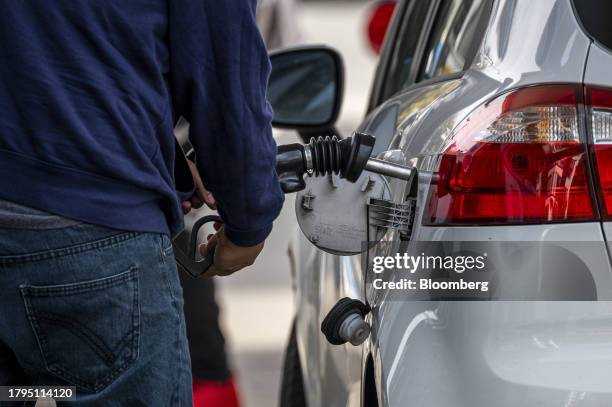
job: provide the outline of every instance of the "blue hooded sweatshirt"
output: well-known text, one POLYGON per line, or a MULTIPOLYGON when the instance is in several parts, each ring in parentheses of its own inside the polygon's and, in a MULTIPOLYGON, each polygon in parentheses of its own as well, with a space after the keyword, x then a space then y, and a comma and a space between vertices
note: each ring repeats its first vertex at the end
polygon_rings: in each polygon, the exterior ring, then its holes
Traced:
POLYGON ((197 156, 197 164, 206 186, 215 196, 228 238, 236 244, 246 246, 257 244, 266 238, 282 205, 283 198, 275 171, 276 146, 271 133, 271 110, 265 96, 270 68, 268 56, 255 21, 256 0, 4 0, 0 17, 0 198, 77 220, 123 230, 176 234, 182 230, 183 218, 174 178, 175 152, 173 125, 181 115, 190 122, 190 139, 197 156))

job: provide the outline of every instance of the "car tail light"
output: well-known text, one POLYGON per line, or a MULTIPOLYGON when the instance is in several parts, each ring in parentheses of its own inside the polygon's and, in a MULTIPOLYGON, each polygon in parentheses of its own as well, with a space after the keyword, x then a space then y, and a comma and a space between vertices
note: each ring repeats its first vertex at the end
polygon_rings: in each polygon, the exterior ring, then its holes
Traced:
MULTIPOLYGON (((572 85, 553 85, 528 87, 502 95, 474 111, 458 126, 440 157, 438 171, 431 187, 425 224, 438 225, 468 225, 580 221, 594 219, 595 213, 589 187, 586 145, 579 132, 578 108, 581 103, 581 87, 572 85)), ((608 178, 612 188, 612 174, 608 178)))
POLYGON ((597 175, 599 183, 600 198, 602 203, 602 211, 606 219, 612 219, 612 90, 592 87, 587 87, 587 100, 589 104, 590 127, 594 147, 593 149, 595 158, 597 175))
POLYGON ((383 0, 376 3, 371 12, 367 27, 369 43, 376 54, 379 54, 394 11, 396 6, 396 0, 383 0))

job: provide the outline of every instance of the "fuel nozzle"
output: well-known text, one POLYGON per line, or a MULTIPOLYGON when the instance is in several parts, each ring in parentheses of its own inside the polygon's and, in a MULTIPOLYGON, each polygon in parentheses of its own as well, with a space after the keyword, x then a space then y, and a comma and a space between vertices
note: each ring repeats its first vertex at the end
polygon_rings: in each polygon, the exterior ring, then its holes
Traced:
POLYGON ((357 132, 350 137, 340 140, 336 136, 312 138, 308 144, 302 144, 296 143, 278 146, 276 170, 284 193, 296 192, 305 189, 304 175, 317 176, 336 174, 351 182, 357 181, 364 169, 377 173, 397 178, 409 180, 413 169, 396 164, 385 162, 381 160, 370 158, 375 142, 375 137, 371 135, 357 132))
POLYGON ((312 138, 308 144, 301 144, 297 143, 278 146, 276 170, 279 176, 282 188, 285 193, 297 192, 305 188, 304 173, 313 176, 321 176, 331 174, 337 174, 351 182, 356 182, 364 168, 373 149, 376 138, 368 134, 354 133, 352 137, 340 140, 336 136, 312 138))

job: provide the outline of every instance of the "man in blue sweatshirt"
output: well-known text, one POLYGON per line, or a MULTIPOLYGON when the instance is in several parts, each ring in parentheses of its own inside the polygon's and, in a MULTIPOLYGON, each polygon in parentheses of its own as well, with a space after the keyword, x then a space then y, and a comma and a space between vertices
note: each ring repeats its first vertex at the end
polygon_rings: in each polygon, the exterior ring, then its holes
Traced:
POLYGON ((282 205, 282 195, 274 169, 276 147, 271 134, 271 109, 265 98, 270 63, 255 22, 256 0, 5 0, 0 15, 0 385, 43 385, 76 386, 78 397, 74 405, 102 405, 191 406, 191 382, 180 287, 172 253, 171 238, 183 229, 183 212, 199 201, 214 202, 200 185, 198 198, 178 197, 174 180, 175 147, 172 126, 181 115, 191 123, 190 140, 196 150, 198 171, 212 195, 225 224, 205 249, 216 245, 215 268, 217 274, 228 274, 254 262, 282 205))

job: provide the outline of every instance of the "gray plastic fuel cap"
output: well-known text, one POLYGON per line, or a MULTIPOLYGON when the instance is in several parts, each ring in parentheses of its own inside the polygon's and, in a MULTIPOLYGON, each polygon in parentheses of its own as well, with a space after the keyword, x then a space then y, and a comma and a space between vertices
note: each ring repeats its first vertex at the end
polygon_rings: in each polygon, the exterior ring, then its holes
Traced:
POLYGON ((380 229, 367 225, 367 204, 370 198, 390 200, 390 191, 386 179, 380 175, 364 171, 354 184, 336 175, 330 175, 323 177, 305 177, 306 188, 298 193, 296 197, 296 216, 300 227, 305 236, 317 247, 327 252, 339 255, 353 255, 363 252, 364 244, 368 239, 368 227, 370 241, 377 241, 382 238, 380 229))

